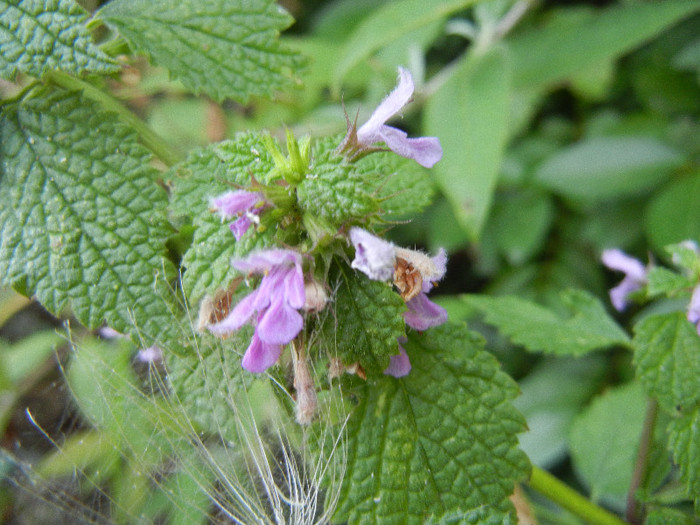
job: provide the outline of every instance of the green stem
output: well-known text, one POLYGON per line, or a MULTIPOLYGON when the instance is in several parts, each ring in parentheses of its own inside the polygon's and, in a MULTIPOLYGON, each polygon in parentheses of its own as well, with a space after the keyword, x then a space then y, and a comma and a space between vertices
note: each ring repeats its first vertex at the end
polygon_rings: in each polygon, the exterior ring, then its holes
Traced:
POLYGON ((86 97, 99 103, 105 110, 116 113, 124 122, 138 133, 144 145, 169 167, 183 159, 179 153, 148 127, 144 122, 115 99, 100 89, 80 79, 59 71, 52 71, 46 74, 46 79, 57 85, 70 90, 78 90, 83 92, 86 97))
POLYGON ((588 522, 594 525, 625 525, 626 522, 604 509, 592 503, 586 498, 547 472, 533 465, 533 470, 529 483, 530 487, 539 492, 569 511, 588 522))
POLYGON ((649 454, 651 446, 657 411, 657 402, 651 399, 647 403, 644 424, 640 440, 639 448, 631 481, 627 499, 626 518, 630 523, 639 523, 638 508, 636 497, 636 493, 643 481, 648 468, 649 454))

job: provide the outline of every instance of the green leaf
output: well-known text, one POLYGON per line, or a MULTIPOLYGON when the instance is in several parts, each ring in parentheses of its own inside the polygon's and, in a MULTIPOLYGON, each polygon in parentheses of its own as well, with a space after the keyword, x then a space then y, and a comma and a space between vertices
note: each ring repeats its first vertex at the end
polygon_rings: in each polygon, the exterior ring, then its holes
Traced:
POLYGON ((700 211, 696 205, 700 196, 700 173, 694 173, 693 175, 676 180, 670 183, 652 199, 647 208, 645 227, 647 237, 653 249, 660 253, 664 253, 663 248, 670 244, 677 243, 687 239, 700 240, 700 211))
POLYGON ((510 63, 503 47, 493 47, 483 54, 470 54, 460 62, 453 74, 425 105, 425 134, 439 137, 443 148, 443 158, 433 169, 439 185, 451 205, 459 222, 472 239, 477 239, 489 211, 507 139, 510 93, 510 63))
POLYGON ((345 158, 334 151, 339 142, 334 138, 320 140, 314 147, 314 158, 310 167, 310 174, 297 186, 297 199, 301 208, 315 218, 323 220, 334 226, 339 226, 350 219, 361 219, 378 210, 377 200, 367 192, 368 178, 373 182, 378 178, 386 177, 381 173, 363 173, 347 162, 345 158))
POLYGON ((257 376, 244 370, 240 363, 241 357, 249 344, 252 333, 251 327, 245 326, 225 340, 217 340, 212 336, 205 336, 204 340, 193 346, 195 350, 182 356, 174 356, 167 361, 169 381, 173 388, 179 405, 196 426, 210 433, 232 439, 238 437, 238 421, 240 417, 236 415, 236 406, 232 401, 244 396, 257 376))
POLYGON ((666 410, 673 412, 678 407, 691 407, 700 401, 700 341, 695 326, 688 321, 684 312, 675 312, 667 314, 650 315, 635 325, 633 344, 635 349, 634 360, 638 377, 649 395, 657 399, 666 410))
POLYGON ((647 296, 652 297, 676 293, 684 289, 691 289, 695 284, 688 278, 666 268, 658 266, 654 266, 649 269, 647 276, 647 296))
POLYGON ((530 31, 521 33, 508 41, 514 70, 514 85, 518 88, 531 89, 555 83, 587 68, 619 56, 647 41, 683 18, 700 9, 700 5, 690 0, 669 0, 662 3, 632 3, 614 6, 591 15, 579 17, 572 22, 568 17, 552 17, 550 21, 530 31))
POLYGON ((427 26, 436 21, 444 19, 451 14, 472 4, 475 0, 399 0, 386 3, 374 11, 355 28, 346 42, 335 67, 334 84, 336 92, 346 74, 376 51, 412 32, 427 26))
POLYGON ((225 0, 212 0, 205 2, 169 0, 112 0, 95 15, 115 29, 130 42, 135 51, 146 53, 157 64, 166 68, 188 88, 195 93, 204 92, 219 102, 228 97, 245 103, 251 95, 269 95, 293 85, 296 71, 303 63, 301 56, 281 45, 278 40, 279 32, 287 28, 294 20, 272 0, 229 1, 225 0))
POLYGON ((492 213, 486 226, 484 237, 492 236, 501 252, 509 263, 516 266, 522 265, 542 248, 554 216, 554 208, 551 196, 539 192, 527 191, 498 193, 492 213))
POLYGON ((356 164, 356 168, 374 189, 377 197, 380 201, 380 207, 383 214, 395 216, 406 215, 419 212, 429 205, 434 195, 434 186, 428 171, 413 161, 399 156, 391 152, 377 152, 360 159, 356 164))
POLYGON ((411 333, 405 347, 412 364, 412 372, 402 379, 386 377, 366 383, 358 394, 360 401, 353 410, 347 425, 347 461, 346 478, 341 489, 335 521, 353 523, 414 524, 482 506, 493 506, 505 510, 510 506, 506 499, 512 492, 516 482, 525 478, 529 470, 527 458, 517 447, 517 434, 525 429, 524 420, 509 402, 517 393, 517 386, 500 368, 493 356, 483 350, 481 341, 463 327, 447 324, 420 334, 411 333))
POLYGON ((48 331, 36 332, 4 348, 5 344, 0 344, 2 351, 0 358, 0 363, 8 377, 15 385, 26 379, 50 356, 54 353, 56 347, 64 340, 63 336, 52 330, 48 331))
POLYGON ((20 286, 32 294, 52 313, 59 314, 68 306, 80 322, 92 329, 106 323, 118 331, 145 338, 146 343, 170 341, 174 336, 171 290, 167 281, 173 274, 172 266, 164 258, 164 241, 171 232, 163 214, 168 197, 156 181, 158 174, 149 164, 150 156, 138 143, 135 134, 79 94, 60 91, 40 90, 21 102, 4 107, 0 132, 0 223, 3 233, 0 239, 0 278, 4 283, 20 286))
POLYGON ((684 161, 682 155, 658 140, 645 137, 607 137, 586 139, 560 150, 541 164, 536 171, 535 180, 540 184, 556 193, 574 199, 603 200, 638 194, 650 189, 657 185, 666 178, 671 171, 679 167, 684 161))
POLYGON ((562 460, 568 451, 568 438, 571 425, 575 417, 581 410, 585 402, 599 389, 607 367, 607 363, 596 355, 584 358, 552 358, 537 364, 533 370, 518 383, 523 394, 514 401, 514 405, 527 419, 528 431, 520 436, 520 446, 534 464, 543 468, 550 467, 562 460), (556 396, 551 395, 556 391, 556 396))
POLYGON ((513 296, 494 297, 471 295, 462 296, 464 301, 479 308, 484 312, 486 322, 495 326, 515 343, 523 346, 532 351, 539 351, 561 355, 579 356, 595 350, 616 345, 629 345, 629 339, 625 332, 609 317, 599 300, 583 290, 566 290, 559 295, 568 315, 564 315, 529 301, 513 296))
POLYGON ((0 77, 13 81, 18 71, 40 77, 47 71, 60 70, 77 75, 88 73, 106 74, 118 71, 120 66, 92 43, 90 34, 82 24, 87 18, 87 14, 74 0, 34 0, 30 1, 10 0, 0 0, 0 77))
POLYGON ((681 468, 681 476, 687 488, 688 494, 695 502, 696 515, 700 513, 700 406, 696 405, 693 410, 687 412, 672 421, 669 427, 669 448, 673 451, 674 460, 681 468))
POLYGON ((679 509, 666 507, 656 507, 649 510, 645 521, 645 525, 696 525, 696 521, 690 516, 679 509))
POLYGON ((267 183, 275 166, 273 159, 265 146, 262 133, 238 133, 234 139, 221 142, 191 152, 184 161, 174 166, 168 174, 173 191, 170 207, 174 214, 180 215, 196 216, 210 209, 210 199, 241 186, 249 186, 252 177, 263 183, 267 183))
POLYGON ((578 416, 572 425, 570 443, 572 457, 575 470, 590 489, 593 503, 603 499, 609 502, 623 502, 629 488, 645 414, 645 396, 639 384, 631 383, 624 386, 609 390, 598 398, 582 413, 578 416))
POLYGON ((326 342, 345 364, 360 363, 369 374, 380 374, 389 366, 390 356, 399 353, 397 339, 405 335, 405 325, 402 313, 407 310, 403 299, 386 283, 371 280, 363 274, 351 270, 344 265, 340 270, 337 278, 338 290, 334 298, 332 314, 326 317, 323 327, 326 342))

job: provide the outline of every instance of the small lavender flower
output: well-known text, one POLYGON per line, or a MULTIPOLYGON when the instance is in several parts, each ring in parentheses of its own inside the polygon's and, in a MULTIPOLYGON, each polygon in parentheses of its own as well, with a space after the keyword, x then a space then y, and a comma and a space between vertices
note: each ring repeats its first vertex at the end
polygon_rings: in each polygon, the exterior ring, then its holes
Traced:
POLYGON ((689 305, 688 304, 687 317, 688 321, 695 325, 697 329, 699 336, 700 334, 700 285, 697 285, 693 290, 689 305))
POLYGON ((625 310, 628 304, 627 298, 634 292, 640 289, 646 284, 647 278, 647 268, 638 260, 626 254, 618 249, 609 249, 603 251, 601 259, 604 265, 612 270, 623 272, 625 276, 619 285, 611 289, 609 293, 611 302, 613 306, 617 311, 621 312, 625 310))
POLYGON ((355 248, 355 258, 351 264, 352 268, 359 270, 367 275, 370 279, 383 281, 387 281, 393 278, 395 262, 395 245, 371 234, 362 228, 355 227, 350 230, 350 239, 355 248))
POLYGON ((226 219, 237 216, 238 218, 233 222, 229 226, 237 241, 244 235, 253 223, 259 221, 258 216, 263 210, 264 196, 260 193, 241 190, 231 191, 211 199, 211 204, 213 208, 220 212, 222 219, 226 219))
POLYGON ((398 378, 407 375, 410 371, 412 367, 408 356, 402 344, 406 342, 406 338, 399 338, 399 354, 390 356, 390 364, 384 372, 384 374, 398 378))
POLYGON ((300 256, 297 252, 281 249, 274 249, 251 254, 246 259, 232 260, 232 266, 242 272, 249 274, 264 274, 257 289, 240 301, 225 319, 209 327, 210 332, 220 334, 236 331, 253 318, 257 312, 255 332, 243 359, 242 366, 247 370, 253 372, 262 372, 276 362, 281 352, 281 346, 293 340, 303 327, 303 317, 297 312, 305 306, 305 289, 300 256))
POLYGON ((370 117, 368 121, 355 131, 353 126, 346 141, 351 142, 355 139, 354 146, 360 150, 372 150, 376 143, 383 142, 395 153, 406 158, 412 159, 425 167, 430 168, 442 158, 442 149, 438 138, 433 137, 409 138, 404 131, 384 124, 395 115, 411 100, 414 90, 414 84, 410 73, 399 66, 399 79, 396 87, 379 105, 370 117))
POLYGON ((144 363, 154 363, 163 360, 163 353, 160 347, 153 345, 152 346, 139 350, 136 357, 137 360, 144 363))

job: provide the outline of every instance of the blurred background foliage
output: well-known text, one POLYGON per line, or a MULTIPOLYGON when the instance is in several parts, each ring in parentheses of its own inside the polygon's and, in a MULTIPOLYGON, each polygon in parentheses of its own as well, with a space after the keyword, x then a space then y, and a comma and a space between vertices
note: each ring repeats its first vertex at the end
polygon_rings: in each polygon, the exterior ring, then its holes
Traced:
MULTIPOLYGON (((433 171, 436 201, 418 218, 397 217, 391 234, 396 242, 435 250, 442 245, 450 251, 449 273, 437 292, 453 319, 464 319, 483 333, 506 371, 519 381, 523 394, 516 403, 527 417, 530 430, 520 441, 534 464, 553 470, 563 479, 615 510, 623 509, 645 403, 641 389, 624 384, 633 374, 628 350, 620 346, 579 359, 536 356, 505 340, 479 319, 464 293, 513 294, 565 312, 560 291, 569 288, 584 289, 608 303, 606 292, 616 277, 606 272, 599 262, 601 250, 615 246, 644 259, 667 260, 665 245, 700 236, 700 3, 683 0, 555 1, 291 0, 281 2, 297 21, 281 38, 310 58, 298 89, 244 105, 191 96, 163 71, 136 57, 106 88, 181 152, 232 136, 238 131, 267 128, 281 136, 286 125, 299 135, 322 136, 346 130, 345 114, 362 122, 394 84, 398 64, 410 69, 417 84, 416 101, 397 124, 413 135, 438 135, 446 153, 433 171)), ((135 516, 172 523, 205 523, 210 517, 205 488, 215 486, 202 458, 186 459, 189 469, 181 470, 166 460, 177 448, 186 458, 188 445, 155 424, 162 406, 139 402, 160 372, 134 359, 137 349, 120 340, 104 341, 75 327, 67 334, 70 319, 56 320, 11 291, 0 291, 0 424, 3 448, 12 453, 0 465, 6 480, 0 495, 0 514, 10 523, 55 523, 98 522, 104 517, 126 524, 135 516), (58 485, 31 486, 36 472, 56 480, 58 485), (70 342, 80 340, 79 353, 70 342)), ((649 501, 680 502, 684 496, 667 483, 663 493, 651 494, 669 474, 665 452, 657 449, 645 488, 649 501)), ((578 523, 573 517, 533 496, 538 523, 578 523)), ((632 309, 619 320, 625 322, 643 313, 632 309)), ((92 11, 100 2, 86 1, 80 3, 92 11)))

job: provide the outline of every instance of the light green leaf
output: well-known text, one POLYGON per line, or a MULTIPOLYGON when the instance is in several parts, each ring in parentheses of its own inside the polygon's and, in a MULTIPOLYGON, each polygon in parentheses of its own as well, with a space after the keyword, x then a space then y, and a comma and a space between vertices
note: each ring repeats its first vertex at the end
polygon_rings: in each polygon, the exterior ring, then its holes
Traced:
POLYGON ((169 0, 112 0, 95 15, 115 29, 131 43, 135 51, 146 53, 157 64, 166 68, 188 88, 195 93, 204 92, 219 102, 228 97, 245 103, 251 95, 268 95, 293 85, 296 71, 303 63, 301 56, 281 45, 278 40, 279 32, 287 28, 294 21, 281 7, 271 0, 230 1, 226 0, 210 0, 206 2, 169 0))
POLYGON ((645 414, 645 396, 639 384, 631 383, 624 386, 610 390, 595 400, 574 422, 571 430, 570 445, 575 470, 590 489, 593 502, 603 499, 609 502, 623 502, 629 488, 645 414))
POLYGON ((514 405, 527 419, 528 431, 520 436, 520 446, 534 464, 544 468, 550 467, 562 460, 568 451, 568 441, 569 431, 574 418, 580 411, 586 401, 600 388, 607 366, 603 359, 592 356, 584 358, 552 358, 537 364, 533 370, 518 383, 523 394, 514 401, 514 405), (556 396, 551 395, 556 391, 556 396))
POLYGON ((0 0, 0 77, 13 81, 18 71, 40 77, 47 71, 60 70, 77 75, 88 73, 106 74, 118 71, 120 66, 92 43, 91 36, 83 24, 88 15, 74 0, 0 0))
POLYGON ((647 296, 653 297, 675 293, 684 289, 691 289, 695 284, 688 278, 661 266, 654 266, 649 269, 647 276, 647 296))
POLYGON ((8 377, 13 383, 18 384, 29 376, 42 363, 46 361, 48 357, 54 353, 55 349, 65 339, 58 333, 52 330, 33 333, 33 334, 24 338, 5 348, 5 344, 0 344, 0 348, 2 348, 2 355, 0 355, 0 363, 8 377))
POLYGON ((567 290, 561 293, 561 301, 570 314, 565 316, 535 303, 512 296, 493 297, 473 295, 462 296, 464 301, 479 308, 484 312, 486 322, 495 326, 515 343, 523 346, 532 351, 539 351, 561 355, 579 356, 595 350, 617 345, 629 345, 629 339, 625 332, 611 319, 599 301, 584 290, 567 290))
POLYGON ((51 312, 57 315, 69 306, 80 322, 92 329, 106 323, 118 331, 144 338, 147 343, 170 341, 176 334, 172 324, 174 316, 168 279, 173 275, 173 268, 164 258, 164 243, 170 231, 164 216, 167 195, 156 182, 158 174, 149 164, 150 156, 138 143, 136 135, 118 122, 113 115, 101 112, 93 103, 77 94, 60 91, 39 90, 21 102, 3 108, 0 147, 0 223, 3 233, 0 239, 0 278, 4 283, 18 286, 36 297, 51 312))
POLYGON ((552 17, 550 21, 530 31, 523 32, 508 41, 514 70, 514 87, 534 89, 558 82, 589 67, 620 56, 655 36, 683 18, 700 9, 700 3, 688 0, 669 0, 662 3, 632 3, 614 6, 587 16, 578 17, 574 23, 567 17, 552 17))
POLYGON ((687 239, 700 240, 700 208, 696 205, 700 197, 700 172, 674 181, 669 184, 652 199, 647 208, 645 227, 647 237, 653 249, 660 253, 664 253, 663 248, 670 244, 680 242, 687 239))
POLYGON ((464 328, 454 325, 444 325, 421 334, 411 333, 405 347, 412 364, 412 371, 402 379, 383 377, 367 384, 358 392, 359 404, 354 408, 347 426, 347 462, 346 479, 341 489, 335 521, 340 522, 378 524, 415 524, 483 506, 492 506, 505 510, 511 506, 506 499, 513 491, 514 483, 528 475, 528 459, 517 448, 517 434, 525 429, 524 420, 509 402, 517 393, 517 386, 499 367, 492 355, 482 349, 482 342, 464 328))
POLYGON ((603 200, 638 194, 650 189, 657 185, 667 177, 670 171, 681 166, 684 160, 681 154, 656 139, 644 137, 608 137, 586 139, 561 150, 543 162, 536 170, 535 181, 558 194, 574 199, 603 200))
POLYGON ((325 339, 332 352, 336 352, 343 362, 348 365, 359 362, 368 373, 373 375, 380 374, 388 367, 391 355, 398 354, 398 338, 405 334, 405 325, 403 314, 406 309, 403 299, 386 283, 371 280, 361 273, 342 266, 337 277, 338 290, 334 298, 332 314, 326 317, 323 327, 325 339))
POLYGON ((696 515, 700 513, 700 406, 696 405, 695 407, 672 421, 669 427, 669 448, 673 451, 674 460, 681 468, 681 476, 687 488, 688 494, 695 502, 696 515))
POLYGON ((376 51, 411 32, 429 25, 438 20, 444 19, 451 14, 472 4, 475 0, 400 0, 386 3, 374 11, 355 28, 347 40, 335 67, 334 86, 336 91, 346 74, 376 51))
POLYGON ((508 117, 510 109, 510 63, 503 47, 493 47, 481 55, 470 54, 462 60, 453 74, 425 105, 425 134, 439 137, 443 148, 443 158, 433 169, 439 185, 451 205, 459 222, 472 239, 477 239, 490 208, 508 134, 508 117))
POLYGON ((650 315, 635 325, 633 344, 635 350, 634 359, 637 375, 650 396, 656 398, 665 409, 672 412, 678 407, 691 407, 700 401, 700 340, 695 327, 686 318, 685 312, 675 312, 667 314, 650 315))

